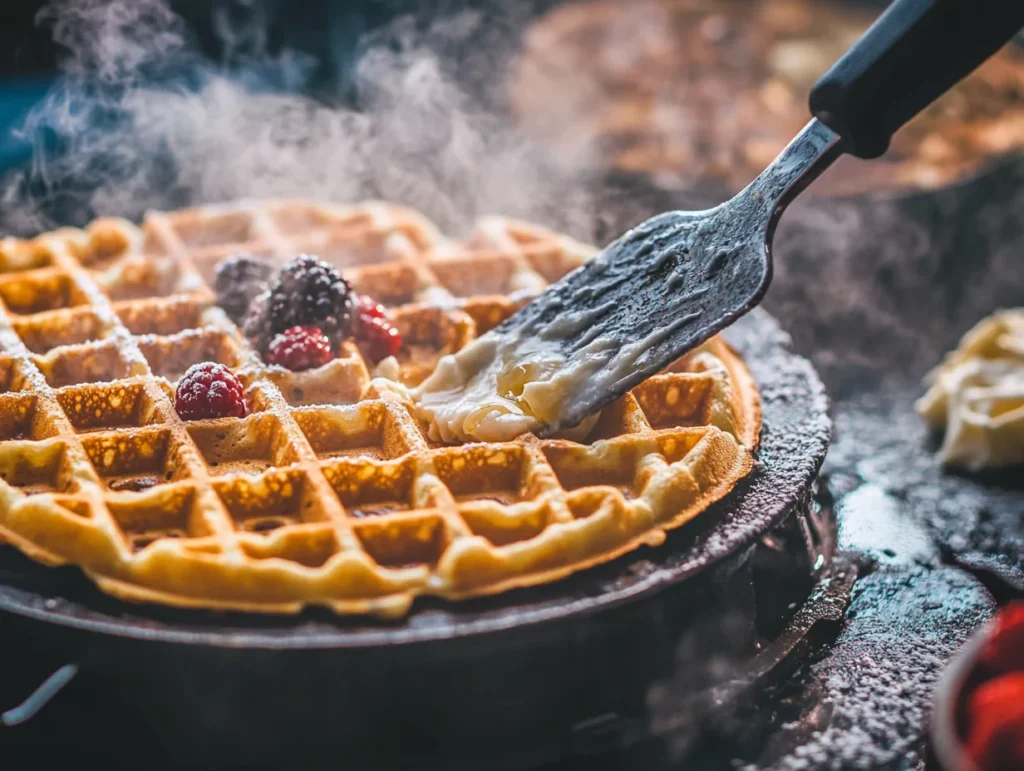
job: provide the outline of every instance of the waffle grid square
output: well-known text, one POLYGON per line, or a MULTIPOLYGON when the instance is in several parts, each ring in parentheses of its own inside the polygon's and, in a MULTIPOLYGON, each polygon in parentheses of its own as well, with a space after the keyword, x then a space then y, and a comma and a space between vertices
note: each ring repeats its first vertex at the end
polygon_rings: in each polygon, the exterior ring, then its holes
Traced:
POLYGON ((317 603, 341 613, 403 614, 417 594, 457 599, 547 581, 663 538, 665 529, 683 524, 726 493, 749 468, 760 422, 757 392, 742 362, 717 338, 608 408, 584 441, 540 440, 530 435, 509 443, 446 446, 431 442, 410 404, 372 382, 373 366, 348 342, 337 359, 317 370, 297 374, 265 365, 215 303, 210 284, 217 261, 242 250, 283 262, 307 250, 336 265, 358 290, 388 304, 404 340, 398 378, 411 385, 422 381, 442 355, 458 350, 589 256, 593 249, 539 227, 498 217, 482 219, 466 240, 448 239, 417 212, 383 202, 341 206, 304 201, 263 201, 147 215, 141 226, 111 218, 25 240, 5 239, 0 249, 0 536, 47 564, 77 563, 106 591, 122 598, 186 606, 289 613, 317 603), (248 417, 184 422, 173 409, 173 386, 189 365, 216 360, 234 369, 246 386, 248 417))

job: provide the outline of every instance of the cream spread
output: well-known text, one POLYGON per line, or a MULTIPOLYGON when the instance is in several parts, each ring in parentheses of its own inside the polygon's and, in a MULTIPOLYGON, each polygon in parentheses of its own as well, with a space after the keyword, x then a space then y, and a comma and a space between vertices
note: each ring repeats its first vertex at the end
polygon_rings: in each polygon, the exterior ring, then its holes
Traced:
MULTIPOLYGON (((410 407, 427 425, 430 438, 440 442, 471 441, 502 442, 544 428, 561 432, 558 436, 583 440, 598 418, 595 413, 576 426, 564 427, 565 417, 588 413, 607 393, 623 390, 661 344, 700 316, 700 312, 685 313, 640 339, 631 339, 603 321, 621 305, 621 300, 599 300, 633 277, 637 259, 652 252, 654 242, 647 240, 634 249, 609 249, 588 260, 591 280, 563 291, 569 296, 548 298, 562 312, 546 321, 536 314, 522 325, 493 329, 455 353, 441 358, 432 374, 414 389, 382 381, 380 387, 399 393, 410 407)), ((649 275, 663 270, 670 261, 680 259, 678 250, 665 250, 643 267, 649 275)), ((696 227, 682 222, 674 236, 703 237, 712 226, 703 219, 696 227)), ((526 297, 537 294, 544 282, 525 271, 523 283, 514 287, 526 297)), ((647 222, 622 238, 632 245, 665 222, 647 222)), ((690 270, 689 262, 681 261, 668 279, 669 287, 685 285, 681 272, 690 270)), ((700 286, 688 294, 674 298, 673 302, 688 303, 708 290, 700 286)), ((395 367, 381 364, 376 374, 386 379, 395 367)), ((724 247, 718 256, 729 256, 729 249, 724 247)))
MULTIPOLYGON (((558 425, 569 404, 590 403, 631 375, 651 349, 691 320, 686 316, 636 342, 626 342, 614 336, 597 334, 568 357, 561 352, 560 341, 592 325, 614 308, 610 303, 581 313, 568 313, 547 325, 536 335, 487 333, 457 353, 443 357, 430 377, 409 393, 418 413, 428 424, 430 438, 441 441, 506 441, 548 425, 558 425)), ((570 438, 584 438, 599 416, 595 415, 561 435, 570 438)))
POLYGON ((411 392, 419 413, 428 422, 431 439, 446 441, 508 441, 522 434, 534 431, 545 423, 557 421, 568 390, 581 374, 580 368, 568 368, 566 360, 549 341, 527 340, 515 344, 496 334, 486 334, 455 354, 443 357, 432 375, 411 392))
POLYGON ((981 322, 966 334, 958 346, 928 378, 929 390, 917 403, 917 410, 933 427, 946 430, 940 455, 944 463, 974 470, 1024 463, 1024 308, 999 312, 981 322))

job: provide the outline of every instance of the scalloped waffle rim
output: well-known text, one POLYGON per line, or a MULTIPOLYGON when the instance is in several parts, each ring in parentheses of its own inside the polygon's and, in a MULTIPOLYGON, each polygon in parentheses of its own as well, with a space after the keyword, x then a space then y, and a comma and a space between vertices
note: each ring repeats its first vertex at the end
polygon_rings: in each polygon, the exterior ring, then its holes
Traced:
POLYGON ((504 319, 545 285, 585 261, 594 248, 535 225, 500 217, 482 218, 465 240, 450 239, 414 210, 378 201, 347 206, 300 200, 248 201, 146 216, 141 226, 103 217, 82 230, 66 228, 28 240, 0 240, 0 537, 43 564, 76 564, 106 593, 127 600, 175 606, 263 613, 294 613, 317 604, 341 614, 404 615, 420 594, 455 600, 546 583, 651 544, 721 500, 750 469, 761 422, 759 395, 747 367, 718 336, 611 405, 583 443, 527 435, 505 444, 441 445, 427 441, 424 425, 396 394, 373 383, 370 364, 350 340, 335 360, 316 370, 296 374, 262 364, 239 331, 216 305, 209 284, 214 265, 226 255, 244 250, 282 262, 300 252, 313 252, 337 265, 356 288, 387 303, 406 342, 399 360, 399 379, 414 385, 438 360, 504 319), (243 379, 251 415, 240 419, 182 421, 173 410, 173 384, 189 364, 203 359, 225 362, 243 379))

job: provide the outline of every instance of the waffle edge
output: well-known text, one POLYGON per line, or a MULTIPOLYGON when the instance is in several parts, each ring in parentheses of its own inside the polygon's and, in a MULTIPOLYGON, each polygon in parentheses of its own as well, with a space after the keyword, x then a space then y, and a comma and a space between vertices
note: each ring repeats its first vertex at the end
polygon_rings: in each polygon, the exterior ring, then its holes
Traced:
POLYGON ((350 342, 333 362, 302 374, 264 365, 213 300, 213 268, 226 255, 244 251, 283 262, 301 252, 313 253, 337 266, 358 290, 388 305, 405 341, 398 376, 410 386, 425 378, 439 358, 466 345, 592 254, 593 248, 537 226, 501 217, 482 218, 465 239, 451 239, 415 211, 381 201, 343 206, 306 200, 243 202, 146 216, 141 226, 113 218, 0 244, 0 537, 43 564, 77 564, 107 593, 126 600, 263 613, 294 613, 315 604, 342 614, 404 615, 419 594, 455 600, 548 582, 663 539, 721 498, 749 471, 761 420, 758 392, 745 365, 720 337, 714 339, 608 407, 584 443, 524 436, 510 443, 445 446, 428 441, 424 427, 401 399, 372 382, 372 366, 350 342), (189 364, 216 360, 234 369, 246 386, 249 417, 183 422, 173 409, 173 386, 189 364))

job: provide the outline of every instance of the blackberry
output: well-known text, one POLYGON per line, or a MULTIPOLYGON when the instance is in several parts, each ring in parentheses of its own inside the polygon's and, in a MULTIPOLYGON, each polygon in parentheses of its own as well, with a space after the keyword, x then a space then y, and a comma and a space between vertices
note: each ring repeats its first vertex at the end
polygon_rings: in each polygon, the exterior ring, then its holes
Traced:
POLYGON ((241 323, 255 297, 266 290, 274 269, 270 262, 244 253, 227 257, 218 264, 215 272, 214 287, 217 297, 217 303, 236 324, 241 323))
POLYGON ((356 298, 351 286, 332 266, 310 255, 301 255, 284 266, 270 291, 266 310, 268 333, 260 338, 262 351, 273 336, 295 326, 316 327, 322 330, 333 346, 349 335, 355 306, 356 298))
POLYGON ((261 355, 265 355, 269 344, 273 335, 270 330, 269 307, 270 291, 266 290, 254 298, 248 311, 245 315, 241 325, 244 334, 252 343, 261 355))

